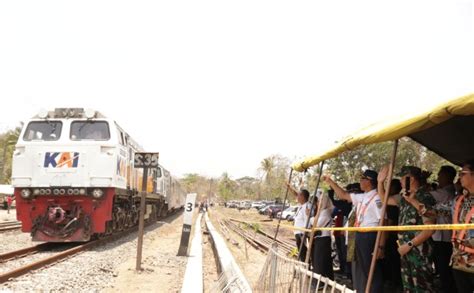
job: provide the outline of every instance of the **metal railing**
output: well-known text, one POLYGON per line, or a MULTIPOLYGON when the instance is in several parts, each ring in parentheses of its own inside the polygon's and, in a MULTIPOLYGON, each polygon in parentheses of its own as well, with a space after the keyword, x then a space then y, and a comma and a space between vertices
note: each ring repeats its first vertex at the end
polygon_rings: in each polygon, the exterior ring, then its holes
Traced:
POLYGON ((278 252, 278 244, 274 243, 268 253, 267 259, 264 266, 258 281, 254 288, 254 292, 268 292, 272 293, 281 292, 331 292, 352 293, 356 292, 336 282, 313 272, 308 269, 308 264, 287 257, 278 252))

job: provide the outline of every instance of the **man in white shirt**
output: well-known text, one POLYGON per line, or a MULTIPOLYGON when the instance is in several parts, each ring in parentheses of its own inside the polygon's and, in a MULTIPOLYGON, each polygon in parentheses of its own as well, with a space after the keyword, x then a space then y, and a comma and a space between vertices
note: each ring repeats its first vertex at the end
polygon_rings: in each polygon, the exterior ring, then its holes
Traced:
MULTIPOLYGON (((377 192, 377 172, 372 170, 365 170, 360 179, 360 186, 364 193, 360 194, 349 193, 342 188, 327 175, 323 176, 323 178, 335 192, 340 199, 352 202, 356 209, 356 216, 355 227, 372 227, 379 226, 379 222, 381 217, 382 202, 377 192)), ((358 292, 365 292, 368 278, 377 232, 356 232, 355 247, 355 256, 356 264, 354 289, 358 292)), ((383 292, 382 265, 379 260, 377 261, 372 281, 371 292, 383 292)), ((378 248, 383 251, 383 245, 378 248)))
MULTIPOLYGON (((297 201, 300 205, 295 215, 294 220, 294 227, 303 228, 307 228, 306 225, 308 221, 308 217, 310 214, 311 207, 311 203, 308 202, 310 194, 305 188, 297 192, 293 190, 291 191, 296 193, 297 201)), ((302 245, 302 241, 304 236, 304 231, 294 230, 294 232, 298 249, 301 249, 299 256, 299 261, 305 261, 307 248, 305 244, 302 245)))

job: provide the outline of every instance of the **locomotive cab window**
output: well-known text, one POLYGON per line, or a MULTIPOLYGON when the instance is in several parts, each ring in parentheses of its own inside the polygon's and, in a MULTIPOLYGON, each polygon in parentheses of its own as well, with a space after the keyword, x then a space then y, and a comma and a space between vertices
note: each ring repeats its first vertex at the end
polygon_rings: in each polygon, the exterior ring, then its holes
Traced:
POLYGON ((60 137, 62 126, 62 122, 58 121, 34 121, 29 123, 24 133, 23 140, 28 141, 36 140, 49 141, 57 141, 60 137))
POLYGON ((110 139, 110 131, 108 123, 105 121, 73 121, 71 127, 70 136, 71 140, 99 140, 104 141, 110 139))

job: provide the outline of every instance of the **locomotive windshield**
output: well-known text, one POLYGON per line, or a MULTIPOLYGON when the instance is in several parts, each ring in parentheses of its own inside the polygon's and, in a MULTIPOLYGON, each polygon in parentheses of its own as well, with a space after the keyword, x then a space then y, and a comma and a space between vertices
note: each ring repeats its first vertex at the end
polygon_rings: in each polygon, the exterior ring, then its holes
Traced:
POLYGON ((47 121, 34 121, 29 123, 25 131, 23 138, 26 141, 38 140, 49 141, 55 141, 59 139, 61 132, 62 126, 62 122, 58 121, 51 121, 45 120, 47 121))
POLYGON ((110 140, 110 132, 108 123, 104 121, 76 121, 71 124, 70 138, 73 140, 110 140))

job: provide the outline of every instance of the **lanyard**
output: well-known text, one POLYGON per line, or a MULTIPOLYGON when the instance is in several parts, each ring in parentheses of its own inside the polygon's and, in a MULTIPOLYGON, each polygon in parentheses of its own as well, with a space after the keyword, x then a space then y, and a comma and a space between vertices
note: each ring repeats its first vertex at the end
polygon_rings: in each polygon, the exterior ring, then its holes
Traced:
POLYGON ((362 201, 358 206, 358 207, 356 211, 357 212, 356 221, 354 225, 354 227, 359 227, 364 216, 369 205, 375 197, 377 194, 377 192, 374 192, 374 193, 372 196, 362 208, 360 212, 359 211, 360 205, 362 205, 362 201))

